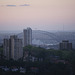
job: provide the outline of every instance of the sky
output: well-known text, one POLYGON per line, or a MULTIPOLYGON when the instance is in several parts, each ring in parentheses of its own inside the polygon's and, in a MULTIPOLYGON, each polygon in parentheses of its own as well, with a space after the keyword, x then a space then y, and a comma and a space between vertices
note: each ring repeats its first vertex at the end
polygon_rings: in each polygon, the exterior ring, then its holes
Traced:
POLYGON ((29 27, 30 27, 34 30, 42 30, 49 31, 53 30, 57 31, 55 30, 60 31, 75 31, 75 0, 0 0, 0 31, 15 31, 19 30, 21 31, 26 28, 29 27))

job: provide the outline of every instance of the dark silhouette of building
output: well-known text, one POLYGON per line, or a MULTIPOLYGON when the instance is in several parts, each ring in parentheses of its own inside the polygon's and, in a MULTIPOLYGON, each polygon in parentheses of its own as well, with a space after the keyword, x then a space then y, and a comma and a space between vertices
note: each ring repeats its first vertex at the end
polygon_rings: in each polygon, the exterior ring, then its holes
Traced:
POLYGON ((71 42, 70 44, 68 40, 64 40, 59 44, 60 50, 72 50, 72 44, 71 42))

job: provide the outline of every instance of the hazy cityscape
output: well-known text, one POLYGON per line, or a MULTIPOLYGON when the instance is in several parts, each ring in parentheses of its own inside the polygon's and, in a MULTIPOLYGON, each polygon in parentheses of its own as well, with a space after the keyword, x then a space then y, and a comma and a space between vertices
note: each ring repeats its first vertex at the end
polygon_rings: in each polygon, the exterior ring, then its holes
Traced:
MULTIPOLYGON (((65 40, 66 41, 70 41, 68 42, 72 43, 72 49, 75 49, 75 32, 66 32, 62 31, 58 32, 53 32, 38 30, 32 30, 32 34, 31 32, 32 36, 32 45, 40 46, 43 47, 47 48, 52 49, 58 50, 59 48, 59 43, 60 43, 65 40), (45 46, 46 46, 47 47, 45 47, 45 46), (50 48, 49 47, 50 45, 50 48)), ((15 33, 17 32, 4 32, 2 33, 1 31, 0 36, 0 47, 3 43, 3 40, 4 38, 8 38, 12 35, 17 35, 18 37, 18 38, 22 39, 22 43, 24 39, 23 36, 23 31, 19 32, 15 33)))
POLYGON ((75 1, 73 0, 34 0, 0 0, 0 75, 75 75, 75 1))
POLYGON ((1 33, 0 38, 0 71, 1 75, 8 75, 6 74, 14 75, 19 74, 17 75, 22 75, 26 74, 25 75, 46 74, 57 75, 58 73, 58 75, 62 73, 62 75, 64 74, 65 75, 74 75, 74 71, 72 70, 75 68, 71 66, 74 66, 74 61, 75 49, 74 44, 75 46, 75 40, 74 36, 75 32, 52 32, 37 30, 33 30, 29 27, 25 28, 27 29, 23 29, 23 31, 19 33, 9 33, 11 32, 5 33, 1 33), (54 66, 54 68, 57 68, 55 69, 52 69, 52 72, 51 71, 50 72, 51 68, 48 67, 52 67, 53 68, 53 64, 54 65, 56 64, 56 66, 54 66), (60 69, 56 70, 58 67, 59 64, 60 66, 59 66, 61 70, 62 71, 58 70, 60 69), (60 67, 63 66, 65 67, 60 67), (44 73, 43 71, 44 69, 44 73), (74 56, 71 56, 72 55, 74 56), (61 62, 61 65, 60 64, 61 62), (55 72, 57 73, 54 73, 55 72))

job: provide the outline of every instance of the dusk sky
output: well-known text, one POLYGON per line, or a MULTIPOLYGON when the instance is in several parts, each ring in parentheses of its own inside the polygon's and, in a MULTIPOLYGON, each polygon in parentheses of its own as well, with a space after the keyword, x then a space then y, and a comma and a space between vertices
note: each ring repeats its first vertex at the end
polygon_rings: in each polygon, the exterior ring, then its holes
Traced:
POLYGON ((35 30, 35 29, 39 30, 43 30, 47 31, 50 30, 48 31, 53 30, 62 31, 64 26, 64 30, 67 31, 74 31, 75 29, 75 0, 0 0, 0 31, 8 31, 12 30, 10 31, 16 30, 14 31, 21 30, 22 30, 27 27, 30 27, 35 30))

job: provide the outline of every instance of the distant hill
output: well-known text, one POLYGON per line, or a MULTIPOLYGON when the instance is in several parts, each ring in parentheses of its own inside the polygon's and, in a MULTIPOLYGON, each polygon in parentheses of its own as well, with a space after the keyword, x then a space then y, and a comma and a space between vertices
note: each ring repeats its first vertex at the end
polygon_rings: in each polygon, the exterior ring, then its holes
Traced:
MULTIPOLYGON (((37 42, 45 44, 51 44, 49 43, 53 44, 51 43, 55 44, 58 43, 57 36, 53 33, 48 32, 44 31, 37 30, 33 30, 32 33, 32 35, 33 43, 37 42)), ((21 34, 18 34, 19 38, 23 38, 23 33, 19 33, 21 34)))
MULTIPOLYGON (((73 48, 75 48, 75 32, 50 32, 38 30, 33 30, 32 32, 32 36, 33 42, 32 40, 33 44, 57 44, 63 40, 68 40, 73 43, 73 48)), ((10 34, 0 34, 0 43, 2 39, 7 35, 12 35, 10 34)), ((23 32, 21 33, 16 34, 18 35, 18 37, 23 39, 23 32)))
MULTIPOLYGON (((73 43, 73 47, 75 47, 75 32, 50 32, 38 30, 33 30, 32 34, 33 42, 34 43, 38 42, 36 43, 39 44, 43 44, 41 43, 46 44, 57 44, 63 40, 68 40, 73 43)), ((22 38, 23 38, 23 33, 18 34, 19 37, 22 38)))

